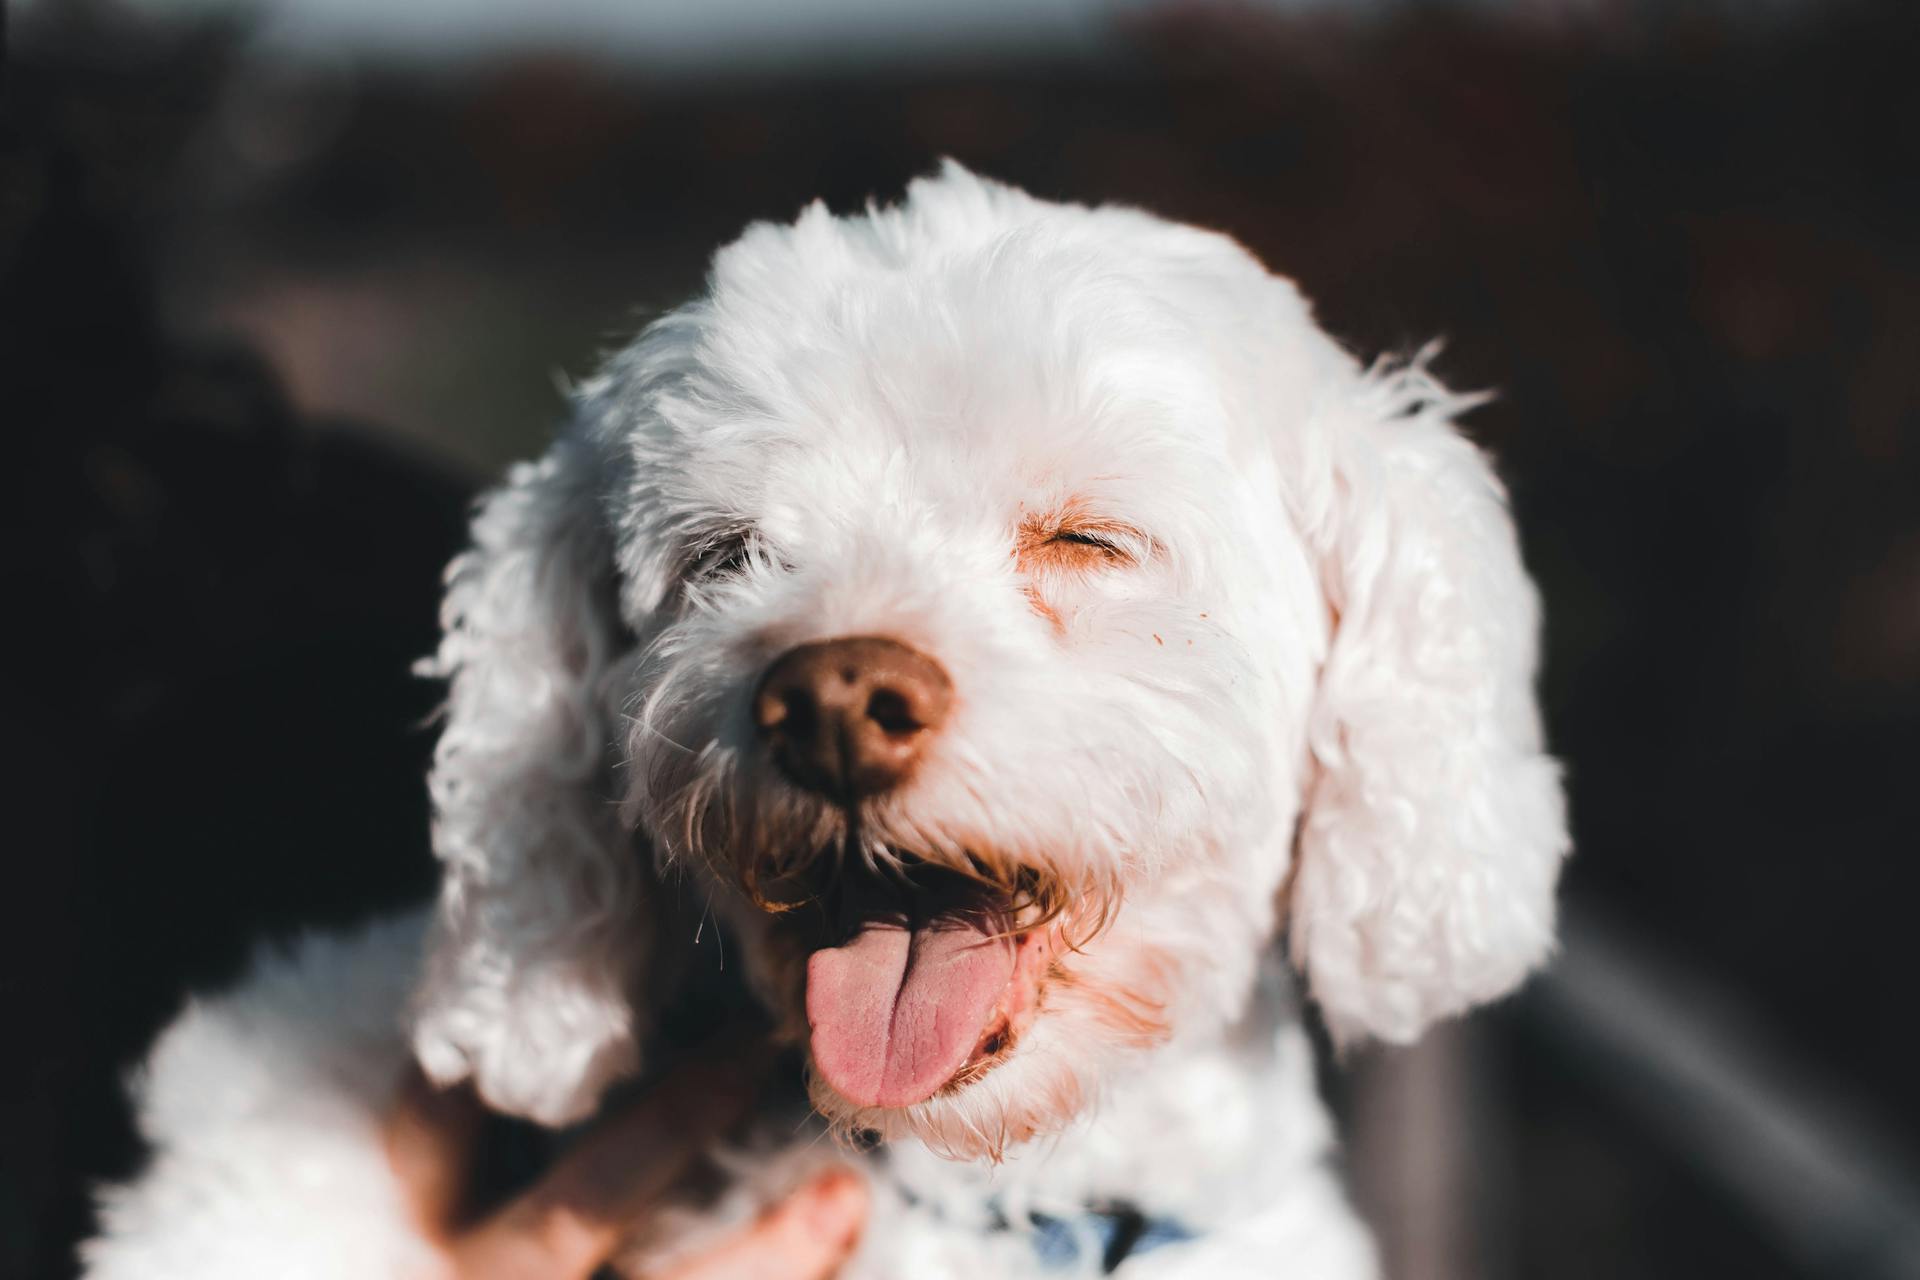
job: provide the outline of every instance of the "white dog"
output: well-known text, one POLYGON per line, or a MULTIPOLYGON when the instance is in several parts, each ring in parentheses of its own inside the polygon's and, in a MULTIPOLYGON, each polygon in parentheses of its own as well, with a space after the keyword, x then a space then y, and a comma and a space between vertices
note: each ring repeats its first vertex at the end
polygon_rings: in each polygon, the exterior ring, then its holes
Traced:
MULTIPOLYGON (((1543 747, 1533 692, 1537 610, 1497 479, 1451 421, 1466 406, 1414 362, 1363 368, 1317 328, 1298 292, 1228 238, 1126 209, 1049 204, 949 165, 894 208, 755 226, 716 256, 706 296, 662 318, 578 392, 570 429, 486 501, 450 577, 437 670, 452 689, 431 783, 445 890, 424 940, 414 919, 272 959, 240 994, 196 1006, 158 1047, 142 1096, 157 1163, 139 1183, 107 1193, 93 1276, 391 1275, 417 1254, 373 1130, 408 1049, 438 1081, 470 1079, 494 1106, 554 1125, 586 1116, 609 1084, 629 1074, 692 935, 663 923, 682 896, 720 919, 784 1037, 807 1046, 813 1106, 835 1127, 884 1139, 866 1163, 878 1207, 849 1276, 1367 1276, 1373 1252, 1325 1162, 1332 1144, 1281 941, 1337 1043, 1410 1040, 1432 1022, 1509 991, 1552 947, 1556 875, 1567 845, 1558 771, 1543 747)), ((714 1219, 776 1194, 805 1156, 764 1151, 714 1219)), ((796 1152, 818 1135, 777 1129, 796 1152)))

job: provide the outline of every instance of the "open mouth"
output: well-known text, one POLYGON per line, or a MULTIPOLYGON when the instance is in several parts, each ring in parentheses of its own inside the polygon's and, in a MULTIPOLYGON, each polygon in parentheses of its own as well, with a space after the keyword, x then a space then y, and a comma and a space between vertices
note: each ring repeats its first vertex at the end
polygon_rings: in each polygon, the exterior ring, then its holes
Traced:
POLYGON ((1015 910, 995 888, 952 873, 921 868, 911 884, 862 876, 843 889, 834 940, 811 953, 807 969, 806 1002, 813 1064, 827 1084, 855 1105, 891 1108, 912 1105, 979 1078, 1005 1057, 1037 1008, 1041 984, 1056 943, 1058 928, 1049 924, 1020 930, 1015 910))

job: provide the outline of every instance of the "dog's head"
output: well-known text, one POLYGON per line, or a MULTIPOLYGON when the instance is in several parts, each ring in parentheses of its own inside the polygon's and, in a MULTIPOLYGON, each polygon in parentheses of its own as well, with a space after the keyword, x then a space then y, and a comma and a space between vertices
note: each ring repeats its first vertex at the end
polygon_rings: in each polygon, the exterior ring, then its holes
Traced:
POLYGON ((755 227, 717 256, 707 296, 658 322, 579 393, 576 429, 484 507, 449 594, 450 722, 434 777, 448 881, 417 1040, 442 1077, 472 1073, 498 1103, 556 1118, 626 1062, 620 1013, 637 862, 699 878, 747 938, 756 983, 788 1033, 808 1044, 817 1106, 845 1124, 981 1155, 1068 1122, 1119 1061, 1232 1021, 1284 913, 1293 950, 1336 1037, 1408 1039, 1429 1021, 1508 990, 1551 944, 1553 883, 1565 842, 1556 770, 1542 753, 1532 695, 1536 611, 1496 481, 1448 420, 1460 406, 1416 364, 1365 371, 1318 331, 1298 294, 1226 238, 1124 210, 1051 205, 950 167, 893 209, 755 227))

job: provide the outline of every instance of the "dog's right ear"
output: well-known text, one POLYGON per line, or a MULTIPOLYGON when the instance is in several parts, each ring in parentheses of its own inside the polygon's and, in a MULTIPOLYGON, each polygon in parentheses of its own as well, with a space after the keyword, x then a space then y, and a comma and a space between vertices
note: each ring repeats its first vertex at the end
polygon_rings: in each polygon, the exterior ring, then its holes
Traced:
POLYGON ((477 509, 470 548, 449 567, 442 613, 443 641, 426 671, 451 680, 444 721, 430 776, 434 849, 443 866, 442 890, 414 1009, 413 1047, 428 1076, 443 1084, 470 1078, 489 1105, 552 1125, 589 1113, 605 1086, 638 1065, 632 1001, 649 931, 637 925, 646 872, 617 816, 611 788, 614 699, 609 680, 623 646, 613 545, 604 503, 618 466, 592 435, 575 431, 536 463, 520 465, 477 509))

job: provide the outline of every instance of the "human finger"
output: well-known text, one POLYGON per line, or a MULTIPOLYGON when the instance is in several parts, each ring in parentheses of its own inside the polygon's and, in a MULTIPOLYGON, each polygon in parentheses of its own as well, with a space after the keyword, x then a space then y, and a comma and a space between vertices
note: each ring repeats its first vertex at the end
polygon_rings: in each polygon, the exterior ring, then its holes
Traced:
POLYGON ((818 1176, 787 1197, 740 1235, 662 1276, 657 1280, 826 1280, 841 1265, 856 1244, 869 1210, 869 1195, 863 1178, 843 1167, 818 1176))
POLYGON ((461 1274, 490 1275, 497 1260, 512 1263, 501 1275, 537 1275, 543 1280, 586 1278, 609 1257, 630 1229, 686 1172, 688 1167, 750 1104, 767 1057, 757 1047, 691 1063, 679 1069, 635 1103, 588 1130, 535 1185, 463 1235, 454 1247, 461 1274))
POLYGON ((444 1239, 453 1233, 468 1195, 474 1152, 485 1110, 469 1087, 438 1088, 415 1066, 410 1066, 383 1120, 382 1133, 387 1159, 418 1225, 431 1239, 444 1239))

